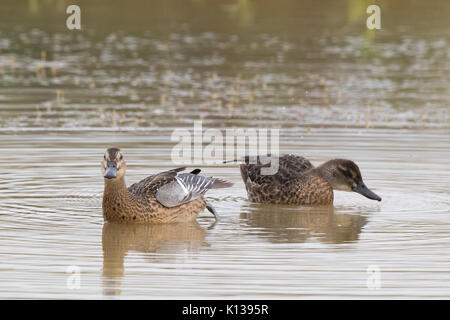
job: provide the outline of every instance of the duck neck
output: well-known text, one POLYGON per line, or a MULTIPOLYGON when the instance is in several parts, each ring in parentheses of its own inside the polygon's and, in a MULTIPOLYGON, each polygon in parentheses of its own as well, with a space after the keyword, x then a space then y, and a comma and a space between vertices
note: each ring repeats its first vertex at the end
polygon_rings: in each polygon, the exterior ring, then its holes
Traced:
POLYGON ((126 187, 125 181, 123 177, 116 179, 105 179, 104 187, 103 200, 103 204, 102 206, 104 219, 110 221, 117 220, 121 217, 127 213, 122 209, 126 203, 130 203, 131 199, 130 195, 126 187))
POLYGON ((321 165, 315 168, 310 170, 310 173, 321 178, 325 180, 331 185, 332 185, 333 178, 332 174, 329 169, 325 162, 324 164, 321 165))
POLYGON ((130 194, 127 189, 124 177, 116 179, 105 179, 103 199, 103 203, 106 207, 111 204, 114 206, 114 203, 125 201, 130 201, 130 194))
POLYGON ((128 193, 124 177, 120 177, 122 178, 114 179, 103 179, 105 180, 104 185, 104 194, 119 195, 128 193))

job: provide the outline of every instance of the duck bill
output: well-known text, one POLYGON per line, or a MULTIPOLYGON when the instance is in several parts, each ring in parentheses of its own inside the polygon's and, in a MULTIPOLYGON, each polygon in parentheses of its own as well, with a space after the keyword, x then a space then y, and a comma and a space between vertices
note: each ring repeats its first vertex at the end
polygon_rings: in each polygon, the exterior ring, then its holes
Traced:
POLYGON ((106 170, 104 176, 104 178, 110 179, 118 177, 117 176, 117 166, 114 161, 113 163, 112 161, 107 163, 106 170))
POLYGON ((353 191, 358 193, 370 199, 380 201, 382 200, 380 196, 379 196, 368 188, 364 183, 364 182, 361 181, 354 189, 353 187, 353 191))

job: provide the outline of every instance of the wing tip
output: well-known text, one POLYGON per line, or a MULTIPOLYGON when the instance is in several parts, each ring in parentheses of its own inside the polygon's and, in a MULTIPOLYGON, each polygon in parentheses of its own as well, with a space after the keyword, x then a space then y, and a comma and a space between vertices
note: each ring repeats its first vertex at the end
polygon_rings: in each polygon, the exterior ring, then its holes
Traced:
POLYGON ((214 184, 213 184, 211 188, 213 189, 224 188, 232 187, 234 184, 233 182, 226 180, 218 178, 215 178, 214 184))

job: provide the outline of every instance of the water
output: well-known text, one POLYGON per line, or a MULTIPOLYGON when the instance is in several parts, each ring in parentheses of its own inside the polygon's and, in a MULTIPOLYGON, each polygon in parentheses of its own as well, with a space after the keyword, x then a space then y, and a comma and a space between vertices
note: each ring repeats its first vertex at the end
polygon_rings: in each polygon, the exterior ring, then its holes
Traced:
POLYGON ((80 4, 88 22, 83 33, 70 33, 58 22, 65 8, 47 6, 44 2, 30 2, 29 7, 5 1, 0 24, 0 298, 224 298, 450 298, 450 223, 448 182, 450 178, 449 74, 450 68, 449 5, 437 1, 427 6, 413 2, 408 18, 397 7, 387 6, 383 28, 375 37, 360 27, 365 18, 352 13, 356 2, 348 0, 346 9, 332 8, 332 2, 323 4, 281 2, 277 16, 270 5, 243 1, 233 5, 203 5, 194 1, 180 6, 171 1, 122 16, 117 2, 99 19, 104 5, 80 4), (101 212, 103 181, 99 165, 106 147, 121 146, 128 164, 127 184, 173 166, 170 156, 174 143, 169 137, 176 128, 192 129, 195 120, 201 120, 204 128, 280 128, 280 151, 306 155, 315 165, 334 157, 353 159, 360 166, 365 183, 384 199, 380 203, 352 193, 336 192, 333 208, 262 205, 248 203, 237 165, 201 166, 205 174, 225 178, 236 183, 231 189, 209 191, 208 198, 223 218, 217 224, 208 212, 202 212, 195 223, 141 226, 104 224, 101 212), (374 288, 370 270, 379 270, 379 289, 374 288), (73 275, 69 270, 80 270, 79 288, 73 288, 73 275), (422 25, 408 19, 417 15, 429 23, 422 25))

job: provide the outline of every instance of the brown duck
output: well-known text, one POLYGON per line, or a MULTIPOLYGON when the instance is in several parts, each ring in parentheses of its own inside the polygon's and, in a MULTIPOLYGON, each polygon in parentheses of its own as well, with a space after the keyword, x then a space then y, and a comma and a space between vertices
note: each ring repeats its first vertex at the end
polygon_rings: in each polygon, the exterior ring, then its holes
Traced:
POLYGON ((328 161, 317 167, 314 167, 311 162, 303 157, 290 154, 278 156, 278 171, 272 175, 265 175, 261 174, 261 168, 271 166, 271 163, 266 161, 262 162, 260 156, 256 157, 245 157, 243 162, 240 166, 240 170, 248 195, 250 201, 261 203, 288 204, 305 205, 329 205, 333 203, 334 196, 333 190, 349 191, 357 192, 370 199, 374 200, 381 201, 381 198, 367 187, 363 182, 359 168, 353 161, 344 159, 335 159, 328 161))
POLYGON ((217 178, 199 176, 200 169, 196 169, 190 173, 178 173, 186 168, 178 168, 152 175, 134 184, 127 188, 124 179, 126 167, 122 152, 117 148, 108 148, 105 153, 101 166, 104 177, 104 190, 102 207, 104 220, 114 222, 151 223, 182 222, 195 219, 198 214, 206 208, 218 218, 217 213, 212 206, 205 201, 204 195, 209 189, 230 187, 233 183, 217 178))

